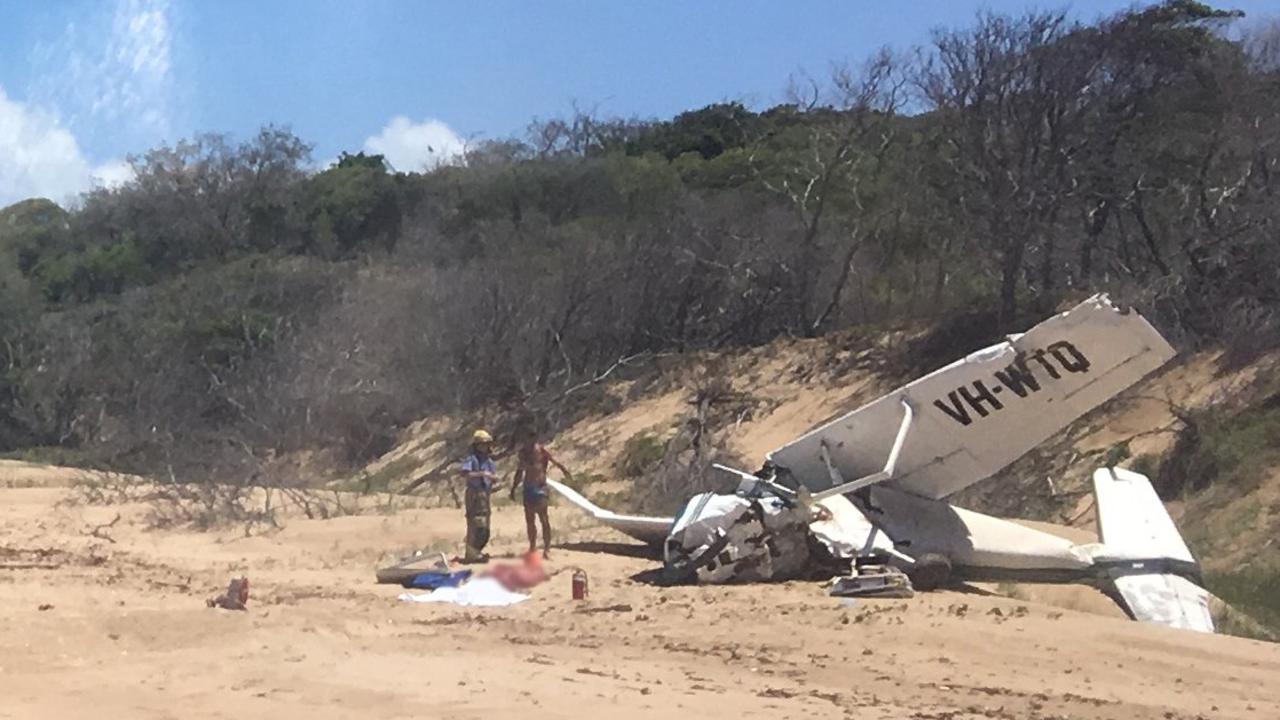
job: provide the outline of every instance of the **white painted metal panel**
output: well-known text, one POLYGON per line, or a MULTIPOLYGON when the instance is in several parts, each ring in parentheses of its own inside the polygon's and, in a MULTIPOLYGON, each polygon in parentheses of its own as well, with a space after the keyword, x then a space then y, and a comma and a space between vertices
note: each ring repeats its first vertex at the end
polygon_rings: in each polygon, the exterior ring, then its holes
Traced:
POLYGON ((917 558, 927 553, 945 554, 957 568, 1018 571, 1075 572, 1087 570, 1093 564, 1088 547, 1079 546, 1063 538, 1010 521, 953 506, 945 502, 920 497, 879 485, 871 490, 872 503, 884 512, 875 516, 876 520, 896 542, 905 543, 900 549, 917 558))
POLYGON ((1169 574, 1147 574, 1143 575, 1125 575, 1113 578, 1114 583, 1132 614, 1138 620, 1166 625, 1172 627, 1210 633, 1215 631, 1209 604, 1209 593, 1183 577, 1169 574))
POLYGON ((1166 558, 1192 563, 1196 562, 1146 476, 1119 468, 1096 470, 1093 477, 1099 533, 1109 557, 1166 558))
POLYGON ((1096 470, 1093 476, 1099 531, 1104 547, 1097 560, 1108 561, 1110 577, 1128 609, 1138 620, 1205 632, 1214 632, 1214 626, 1209 607, 1209 593, 1186 578, 1165 572, 1164 559, 1194 564, 1195 560, 1148 479, 1141 474, 1118 468, 1096 470))
POLYGON ((902 419, 904 398, 917 415, 897 461, 894 483, 905 490, 929 498, 943 498, 996 473, 1076 419, 1146 376, 1174 356, 1173 348, 1138 313, 1118 310, 1101 294, 1039 324, 1026 333, 980 351, 898 389, 770 453, 772 462, 790 472, 796 481, 818 492, 833 484, 820 450, 825 440, 834 466, 846 482, 883 469, 902 419))
POLYGON ((587 513, 603 524, 636 539, 651 545, 661 545, 667 536, 673 521, 672 518, 663 518, 627 515, 623 515, 598 507, 576 491, 560 482, 547 478, 548 485, 571 503, 587 513))
POLYGON ((889 552, 894 549, 891 540, 873 524, 855 505, 842 495, 822 499, 817 503, 825 512, 825 518, 810 523, 810 533, 816 541, 822 544, 833 557, 851 559, 859 555, 868 555, 875 551, 889 552))

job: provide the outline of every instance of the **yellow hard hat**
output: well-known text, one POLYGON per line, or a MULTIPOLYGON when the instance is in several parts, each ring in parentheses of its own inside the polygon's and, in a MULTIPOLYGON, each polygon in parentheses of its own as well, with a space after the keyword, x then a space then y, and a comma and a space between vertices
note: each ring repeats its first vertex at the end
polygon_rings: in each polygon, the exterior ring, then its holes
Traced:
POLYGON ((473 444, 484 443, 489 443, 493 442, 493 438, 490 433, 483 429, 478 429, 473 434, 472 440, 473 444))

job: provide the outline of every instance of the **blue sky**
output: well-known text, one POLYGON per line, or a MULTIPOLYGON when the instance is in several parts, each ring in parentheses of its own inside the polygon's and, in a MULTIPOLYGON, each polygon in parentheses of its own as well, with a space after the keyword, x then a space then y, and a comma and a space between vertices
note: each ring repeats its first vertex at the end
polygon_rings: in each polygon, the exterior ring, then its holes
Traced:
MULTIPOLYGON (((431 2, 407 0, 0 0, 0 204, 28 194, 73 194, 93 182, 113 182, 127 176, 124 157, 198 132, 217 131, 244 138, 265 123, 285 124, 314 145, 317 162, 362 149, 384 152, 404 170, 428 165, 470 140, 520 135, 531 119, 568 114, 575 103, 608 116, 663 117, 725 99, 762 107, 781 101, 789 77, 802 69, 821 75, 832 61, 858 61, 883 44, 904 48, 926 41, 931 27, 967 25, 979 8, 1016 12, 1036 4, 1024 0, 888 2, 864 1, 542 2, 431 2)), ((1125 8, 1131 3, 1090 0, 1070 4, 1074 15, 1087 20, 1125 8)), ((1276 12, 1276 0, 1241 0, 1232 4, 1253 16, 1276 12)))

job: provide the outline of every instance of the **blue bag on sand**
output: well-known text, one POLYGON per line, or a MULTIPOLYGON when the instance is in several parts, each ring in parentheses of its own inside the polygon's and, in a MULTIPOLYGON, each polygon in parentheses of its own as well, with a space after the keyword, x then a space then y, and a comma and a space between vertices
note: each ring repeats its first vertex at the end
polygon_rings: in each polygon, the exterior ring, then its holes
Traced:
POLYGON ((457 587, 470 578, 472 570, 462 570, 457 572, 427 572, 419 574, 402 583, 403 587, 408 588, 433 590, 443 587, 457 587))

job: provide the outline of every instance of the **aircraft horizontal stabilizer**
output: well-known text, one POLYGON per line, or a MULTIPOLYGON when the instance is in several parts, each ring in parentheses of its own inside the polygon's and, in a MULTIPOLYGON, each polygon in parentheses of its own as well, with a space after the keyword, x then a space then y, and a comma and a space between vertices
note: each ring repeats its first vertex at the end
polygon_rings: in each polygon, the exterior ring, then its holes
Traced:
POLYGON ((1168 574, 1149 574, 1145 575, 1122 575, 1112 579, 1125 607, 1133 618, 1140 621, 1161 624, 1176 628, 1193 630, 1210 633, 1214 632, 1214 625, 1208 604, 1209 592, 1180 576, 1168 574))
POLYGON ((601 508, 573 489, 557 481, 548 479, 547 484, 571 503, 600 522, 620 532, 647 544, 659 546, 665 541, 674 519, 641 516, 623 515, 601 508))
POLYGON ((1210 594, 1189 578, 1199 578, 1199 567, 1147 478, 1143 475, 1119 468, 1103 469, 1094 473, 1094 487, 1100 537, 1106 552, 1095 559, 1099 565, 1105 567, 1122 604, 1135 619, 1205 632, 1214 632, 1214 627, 1208 603, 1210 594))

